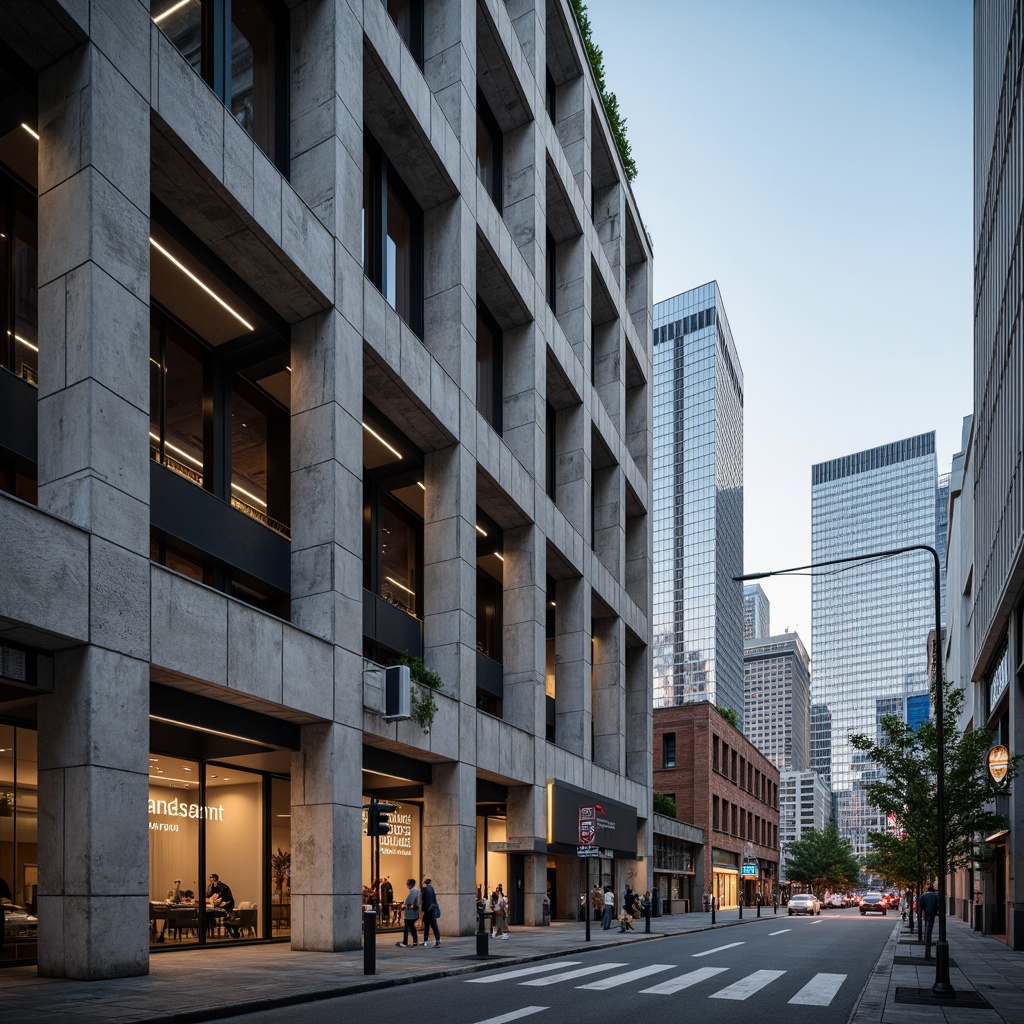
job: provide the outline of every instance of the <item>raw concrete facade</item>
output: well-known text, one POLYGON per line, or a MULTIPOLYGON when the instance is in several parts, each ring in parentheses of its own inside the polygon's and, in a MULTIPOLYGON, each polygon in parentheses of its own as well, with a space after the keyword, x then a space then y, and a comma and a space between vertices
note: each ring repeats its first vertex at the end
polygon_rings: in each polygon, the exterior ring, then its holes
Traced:
POLYGON ((424 5, 422 71, 381 3, 288 2, 287 154, 274 165, 152 20, 145 0, 45 0, 0 10, 0 33, 38 73, 39 267, 38 506, 0 494, 0 631, 52 664, 52 692, 38 695, 39 776, 39 973, 93 979, 148 971, 147 771, 153 683, 291 724, 300 736, 291 760, 291 945, 300 950, 339 950, 360 944, 363 771, 367 749, 424 765, 422 841, 450 935, 475 928, 477 792, 482 781, 506 788, 507 833, 526 850, 522 920, 539 923, 553 859, 560 891, 577 892, 576 862, 546 848, 546 782, 555 778, 637 809, 639 858, 614 862, 617 886, 649 887, 652 708, 650 688, 651 250, 612 138, 569 4, 562 0, 429 0, 424 5), (152 465, 148 459, 151 200, 167 210, 233 275, 250 286, 288 326, 290 337, 290 516, 288 617, 279 617, 150 561, 152 465), (429 733, 412 721, 384 722, 378 667, 364 660, 363 409, 372 400, 423 455, 423 659, 444 681, 429 733), (364 124, 423 213, 422 339, 362 272, 364 124), (504 530, 502 715, 477 709, 477 508, 504 530), (478 413, 475 356, 479 294, 504 331, 501 434, 478 413), (476 176, 477 87, 489 96, 504 139, 501 211, 476 176), (545 643, 548 577, 556 586, 555 732, 547 730, 545 643), (547 236, 557 240, 553 297, 545 286, 547 236), (545 450, 552 421, 558 447, 545 450))

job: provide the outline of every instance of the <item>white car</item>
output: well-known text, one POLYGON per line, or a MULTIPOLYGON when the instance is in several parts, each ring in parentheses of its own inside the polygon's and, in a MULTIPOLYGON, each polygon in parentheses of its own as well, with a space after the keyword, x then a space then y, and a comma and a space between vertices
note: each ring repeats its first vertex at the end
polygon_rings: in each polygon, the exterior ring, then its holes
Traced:
POLYGON ((821 911, 821 904, 817 897, 812 894, 806 893, 792 896, 789 900, 788 905, 788 912, 789 916, 796 914, 803 914, 820 915, 821 911))

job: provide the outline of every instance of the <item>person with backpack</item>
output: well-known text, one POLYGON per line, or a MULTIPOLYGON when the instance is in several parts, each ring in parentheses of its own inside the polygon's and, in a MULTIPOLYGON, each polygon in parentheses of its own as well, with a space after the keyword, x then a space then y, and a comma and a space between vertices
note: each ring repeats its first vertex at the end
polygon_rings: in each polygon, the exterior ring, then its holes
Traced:
POLYGON ((396 947, 407 948, 417 946, 417 933, 416 924, 420 911, 420 891, 416 886, 415 879, 411 878, 407 880, 408 893, 403 904, 404 929, 403 936, 403 941, 396 943, 396 947), (411 934, 411 942, 408 940, 411 934))
POLYGON ((503 892, 501 883, 496 888, 494 903, 494 917, 497 934, 497 938, 507 940, 509 936, 507 920, 508 914, 508 900, 503 892))

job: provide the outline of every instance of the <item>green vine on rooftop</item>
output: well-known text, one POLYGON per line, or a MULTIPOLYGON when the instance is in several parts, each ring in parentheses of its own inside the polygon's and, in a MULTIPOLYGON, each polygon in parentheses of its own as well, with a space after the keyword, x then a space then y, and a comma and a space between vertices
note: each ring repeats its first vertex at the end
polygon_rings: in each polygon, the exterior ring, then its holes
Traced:
POLYGON ((637 169, 626 133, 626 120, 620 113, 616 95, 608 89, 606 85, 602 51, 593 41, 586 5, 580 0, 570 0, 605 109, 609 122, 627 177, 630 182, 634 181, 637 175, 637 169))

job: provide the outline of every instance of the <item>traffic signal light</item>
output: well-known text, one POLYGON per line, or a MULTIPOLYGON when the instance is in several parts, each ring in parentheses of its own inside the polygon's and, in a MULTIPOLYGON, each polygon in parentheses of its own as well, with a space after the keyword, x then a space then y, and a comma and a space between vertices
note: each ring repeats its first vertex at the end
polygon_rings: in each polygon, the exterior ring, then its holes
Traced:
POLYGON ((389 822, 390 814, 397 810, 397 805, 371 799, 368 809, 367 824, 367 836, 381 836, 390 833, 391 827, 389 822))

